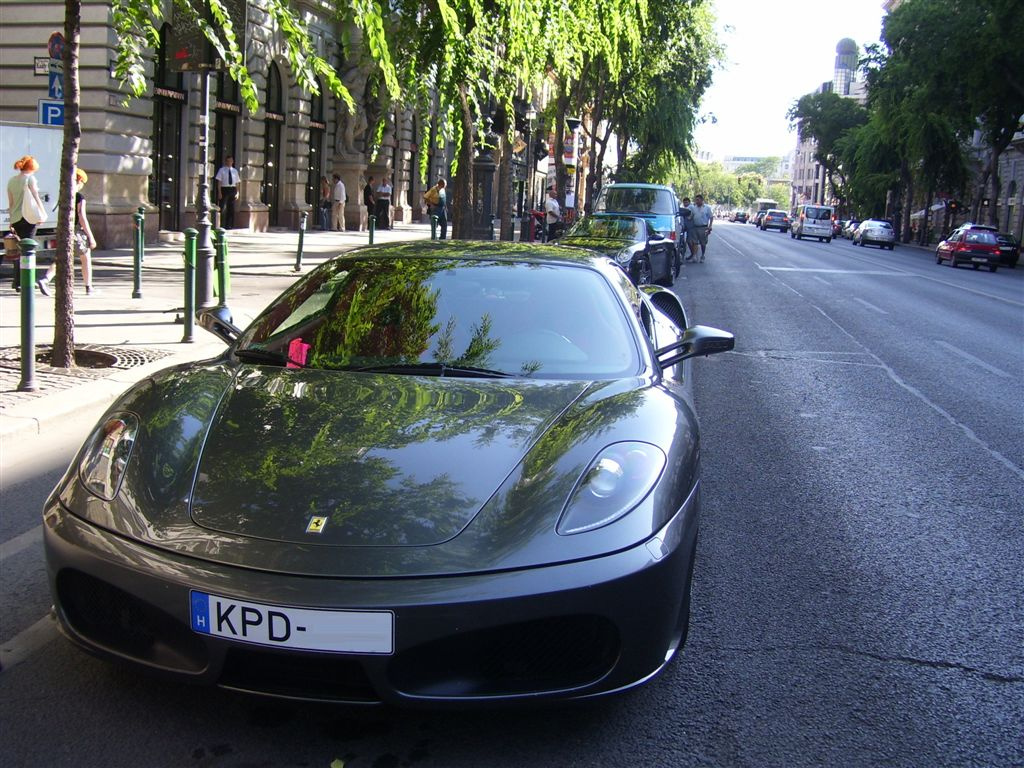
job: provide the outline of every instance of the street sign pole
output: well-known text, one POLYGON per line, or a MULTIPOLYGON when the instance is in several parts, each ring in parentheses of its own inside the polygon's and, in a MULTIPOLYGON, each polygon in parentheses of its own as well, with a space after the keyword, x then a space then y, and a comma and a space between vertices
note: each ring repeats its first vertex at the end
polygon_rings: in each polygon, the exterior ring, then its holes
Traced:
POLYGON ((198 233, 196 251, 196 310, 214 307, 213 288, 213 268, 215 253, 211 235, 208 156, 209 146, 210 69, 203 69, 201 73, 202 83, 202 111, 200 117, 200 171, 196 209, 198 233))

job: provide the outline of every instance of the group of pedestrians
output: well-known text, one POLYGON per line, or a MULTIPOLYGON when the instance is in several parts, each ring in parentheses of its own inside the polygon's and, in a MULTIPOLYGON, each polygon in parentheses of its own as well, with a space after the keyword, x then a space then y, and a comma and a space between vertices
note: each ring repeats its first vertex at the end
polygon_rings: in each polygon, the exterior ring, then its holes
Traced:
MULTIPOLYGON (((332 182, 327 176, 322 176, 320 184, 319 226, 322 231, 344 231, 346 227, 344 208, 348 201, 347 189, 339 173, 334 173, 332 182)), ((362 190, 362 200, 368 216, 375 216, 377 229, 393 229, 390 215, 391 200, 393 189, 387 176, 382 177, 380 184, 374 185, 374 177, 369 176, 362 190)))
POLYGON ((686 261, 691 262, 704 262, 706 258, 706 249, 713 222, 713 214, 709 206, 705 205, 703 196, 697 193, 692 204, 689 197, 683 197, 681 211, 683 223, 683 232, 689 252, 686 261), (698 246, 700 251, 699 259, 697 255, 698 246))
MULTIPOLYGON (((7 186, 10 226, 8 237, 14 240, 34 239, 39 225, 47 220, 48 214, 41 198, 35 173, 39 170, 39 163, 32 155, 25 155, 14 163, 14 170, 18 172, 9 179, 7 186)), ((89 178, 83 169, 76 169, 74 176, 74 199, 71 240, 73 252, 80 260, 83 281, 87 295, 95 293, 92 282, 91 253, 97 244, 88 219, 86 201, 82 190, 89 178)), ((42 294, 49 296, 51 292, 51 284, 56 272, 56 263, 52 261, 43 277, 37 279, 37 286, 42 294)), ((20 268, 15 264, 12 286, 15 291, 20 291, 20 268)), ((74 260, 70 266, 74 270, 74 260)))

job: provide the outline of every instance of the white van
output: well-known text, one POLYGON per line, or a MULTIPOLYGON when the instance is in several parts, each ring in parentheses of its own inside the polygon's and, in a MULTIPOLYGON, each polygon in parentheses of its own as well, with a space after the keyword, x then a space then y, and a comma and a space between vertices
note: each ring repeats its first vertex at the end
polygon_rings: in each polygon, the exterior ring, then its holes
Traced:
POLYGON ((792 238, 815 237, 826 242, 830 242, 833 234, 833 224, 834 210, 833 206, 814 204, 803 204, 798 206, 797 210, 794 216, 790 232, 792 238))

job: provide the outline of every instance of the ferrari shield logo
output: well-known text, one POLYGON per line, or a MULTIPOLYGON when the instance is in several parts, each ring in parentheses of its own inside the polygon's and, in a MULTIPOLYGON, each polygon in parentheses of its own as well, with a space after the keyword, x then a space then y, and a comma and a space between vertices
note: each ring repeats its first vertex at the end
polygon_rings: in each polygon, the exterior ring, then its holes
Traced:
POLYGON ((313 533, 318 534, 322 533, 326 525, 327 517, 319 516, 312 516, 307 524, 306 533, 313 533))

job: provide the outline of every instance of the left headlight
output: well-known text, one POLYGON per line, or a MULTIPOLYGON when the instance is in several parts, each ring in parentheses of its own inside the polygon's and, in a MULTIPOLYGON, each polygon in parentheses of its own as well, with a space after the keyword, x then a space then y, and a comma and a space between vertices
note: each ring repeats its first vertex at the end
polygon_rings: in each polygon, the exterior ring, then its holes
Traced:
POLYGON ((613 444, 603 449, 590 463, 573 490, 560 516, 556 529, 559 534, 569 535, 596 529, 619 519, 638 505, 650 492, 661 475, 666 464, 665 453, 655 446, 647 443, 629 441, 613 444))
POLYGON ((134 444, 138 429, 138 417, 130 413, 120 413, 107 418, 92 435, 88 446, 79 465, 79 476, 83 484, 89 492, 107 501, 111 501, 117 496, 134 444))

